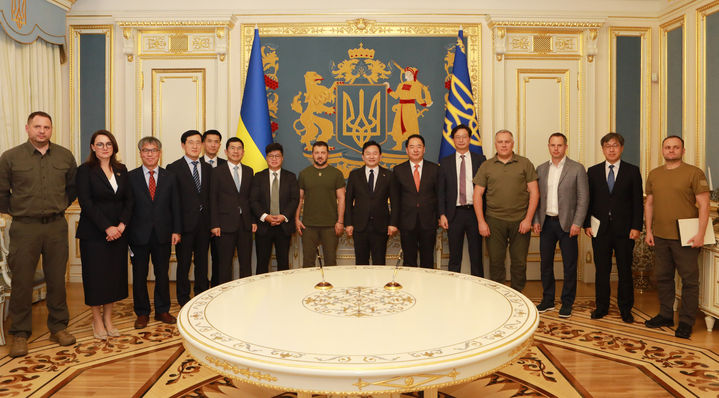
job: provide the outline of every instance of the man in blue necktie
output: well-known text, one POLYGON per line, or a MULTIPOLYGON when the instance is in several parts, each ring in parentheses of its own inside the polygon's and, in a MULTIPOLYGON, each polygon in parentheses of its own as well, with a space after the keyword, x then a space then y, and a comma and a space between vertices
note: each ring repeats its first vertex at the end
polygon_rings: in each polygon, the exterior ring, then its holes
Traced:
POLYGON ((632 272, 633 249, 635 241, 640 235, 643 219, 643 207, 642 178, 638 167, 621 160, 625 139, 619 134, 611 132, 602 137, 600 143, 606 160, 589 168, 588 173, 590 204, 584 224, 586 235, 592 238, 592 242, 596 272, 596 308, 591 314, 591 319, 599 319, 609 314, 610 280, 613 253, 616 258, 618 277, 617 301, 621 317, 624 322, 633 323, 634 319, 631 310, 634 302, 632 272))
POLYGON ((208 271, 208 254, 210 238, 209 207, 209 193, 212 167, 208 164, 200 161, 200 155, 202 148, 202 134, 196 130, 188 130, 181 135, 181 143, 185 155, 167 166, 167 170, 175 174, 177 180, 180 199, 182 226, 182 241, 176 245, 177 267, 176 279, 177 301, 182 306, 190 300, 190 287, 189 274, 190 266, 194 263, 194 291, 196 295, 209 288, 208 271))

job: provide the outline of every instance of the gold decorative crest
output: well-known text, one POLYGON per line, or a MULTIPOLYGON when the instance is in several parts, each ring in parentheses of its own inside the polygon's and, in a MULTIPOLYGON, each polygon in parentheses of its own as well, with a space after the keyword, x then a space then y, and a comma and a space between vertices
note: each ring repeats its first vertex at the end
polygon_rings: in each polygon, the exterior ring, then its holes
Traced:
POLYGON ((11 16, 13 21, 15 22, 18 29, 22 29, 25 24, 26 26, 27 9, 26 4, 26 0, 11 0, 11 16))

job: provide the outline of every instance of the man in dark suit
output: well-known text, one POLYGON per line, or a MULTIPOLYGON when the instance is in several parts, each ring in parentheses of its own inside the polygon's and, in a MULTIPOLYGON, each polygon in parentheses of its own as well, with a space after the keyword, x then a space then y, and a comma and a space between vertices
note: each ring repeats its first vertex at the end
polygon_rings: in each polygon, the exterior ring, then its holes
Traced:
POLYGON ((238 137, 231 137, 226 144, 226 153, 228 160, 225 165, 219 166, 212 171, 212 183, 210 193, 211 234, 217 239, 219 262, 218 285, 233 280, 233 259, 236 248, 238 257, 240 278, 252 275, 251 263, 252 245, 252 234, 257 228, 250 207, 250 188, 252 184, 253 174, 253 169, 240 163, 244 153, 244 143, 238 137))
POLYGON ((453 141, 456 153, 443 158, 440 163, 438 186, 438 202, 440 218, 439 223, 442 228, 447 230, 450 254, 448 267, 450 271, 460 272, 462 260, 464 238, 466 233, 471 267, 471 275, 484 277, 482 258, 482 240, 479 233, 477 220, 473 205, 473 192, 474 186, 471 180, 486 157, 482 154, 474 153, 469 151, 471 133, 468 126, 461 124, 452 129, 450 135, 453 141))
POLYGON ((592 237, 592 242, 596 272, 596 309, 592 311, 591 318, 598 319, 607 315, 609 307, 610 285, 610 274, 612 266, 612 253, 615 254, 619 279, 617 297, 618 305, 623 321, 629 323, 634 321, 631 311, 634 301, 633 292, 632 269, 633 251, 635 240, 639 238, 643 220, 643 203, 642 178, 638 167, 620 160, 624 145, 624 138, 619 134, 611 132, 602 137, 600 142, 606 160, 588 169, 589 196, 590 202, 584 225, 587 236, 592 237), (592 218, 599 222, 598 232, 593 230, 592 218))
POLYGON ((294 227, 293 222, 299 202, 299 186, 295 174, 282 168, 283 160, 283 146, 278 143, 270 143, 265 149, 268 168, 259 172, 254 176, 251 190, 250 203, 254 215, 257 220, 257 230, 255 235, 256 255, 257 259, 256 274, 268 273, 272 249, 274 243, 278 271, 279 270, 289 270, 289 248, 294 227))
POLYGON ((434 163, 424 160, 425 146, 424 138, 418 134, 412 134, 405 143, 405 147, 409 160, 394 167, 391 185, 391 202, 393 207, 391 215, 391 226, 399 228, 405 266, 417 266, 417 256, 419 251, 420 262, 421 268, 434 268, 434 251, 438 221, 437 209, 438 193, 438 180, 439 166, 434 163))
MULTIPOLYGON (((222 136, 218 130, 208 130, 203 133, 202 139, 204 155, 200 159, 200 161, 209 164, 213 169, 219 166, 224 165, 228 162, 224 159, 219 157, 218 155, 221 144, 222 136)), ((218 285, 219 265, 219 255, 217 251, 217 237, 213 236, 210 239, 210 249, 212 261, 211 268, 211 276, 210 285, 213 287, 218 285)))
POLYGON ((155 319, 173 325, 177 319, 169 314, 170 304, 169 281, 169 262, 172 245, 176 245, 180 240, 181 223, 180 202, 175 175, 158 166, 161 153, 161 143, 156 137, 144 137, 139 141, 138 146, 143 165, 129 172, 128 177, 134 201, 132 216, 128 226, 128 239, 132 255, 133 279, 133 294, 134 310, 137 316, 134 328, 141 329, 147 326, 151 309, 147 289, 147 278, 151 255, 155 278, 154 297, 155 319))
POLYGON ((195 295, 207 290, 209 284, 208 277, 208 254, 210 234, 209 199, 210 184, 212 167, 199 161, 200 153, 202 146, 202 135, 196 130, 189 130, 181 135, 181 145, 186 155, 167 166, 168 171, 172 172, 177 179, 180 198, 182 221, 182 240, 176 247, 177 264, 176 281, 177 301, 182 306, 190 300, 190 291, 189 270, 194 258, 194 291, 195 295))
POLYGON ((387 169, 379 165, 381 158, 381 147, 377 142, 370 140, 363 145, 362 156, 365 165, 350 172, 347 184, 345 214, 346 234, 354 238, 354 247, 356 263, 361 265, 370 264, 370 253, 372 258, 372 265, 385 265, 386 249, 388 235, 388 226, 390 219, 388 203, 392 173, 387 169))

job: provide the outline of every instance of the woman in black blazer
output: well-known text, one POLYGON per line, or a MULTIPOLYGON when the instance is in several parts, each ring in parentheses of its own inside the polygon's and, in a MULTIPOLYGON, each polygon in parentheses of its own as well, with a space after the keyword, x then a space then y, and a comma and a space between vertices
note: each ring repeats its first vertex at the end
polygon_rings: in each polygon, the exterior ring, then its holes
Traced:
POLYGON ((113 303, 128 297, 128 244, 124 233, 126 225, 131 218, 132 198, 129 186, 126 167, 117 161, 116 156, 118 149, 116 140, 109 131, 99 130, 92 135, 90 146, 91 151, 86 162, 78 168, 76 182, 81 213, 76 235, 80 240, 83 285, 86 305, 91 306, 93 318, 92 324, 94 337, 103 340, 110 336, 120 336, 119 332, 112 324, 112 311, 113 303))

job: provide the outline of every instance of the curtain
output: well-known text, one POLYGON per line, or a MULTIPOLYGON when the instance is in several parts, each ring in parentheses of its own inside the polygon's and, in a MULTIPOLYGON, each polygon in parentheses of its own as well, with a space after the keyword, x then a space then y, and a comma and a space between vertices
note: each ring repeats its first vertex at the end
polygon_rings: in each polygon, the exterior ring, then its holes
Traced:
POLYGON ((40 39, 30 44, 21 44, 16 42, 0 30, 0 153, 27 140, 27 135, 24 128, 28 116, 31 112, 39 110, 47 112, 53 119, 53 136, 52 141, 69 147, 69 136, 61 131, 63 125, 62 86, 60 55, 60 47, 40 39))

